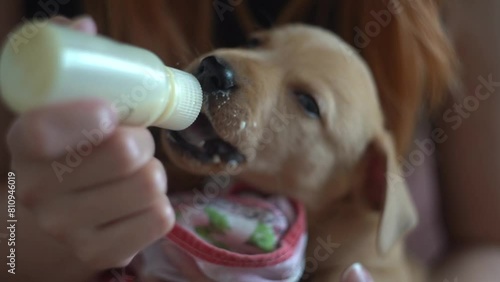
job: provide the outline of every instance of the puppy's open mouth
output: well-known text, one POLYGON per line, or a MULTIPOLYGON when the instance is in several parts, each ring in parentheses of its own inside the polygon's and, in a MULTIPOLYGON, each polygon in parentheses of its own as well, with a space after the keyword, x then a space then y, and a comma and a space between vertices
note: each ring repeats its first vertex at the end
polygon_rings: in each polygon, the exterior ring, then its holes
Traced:
POLYGON ((176 148, 181 150, 185 153, 205 164, 215 164, 224 163, 237 165, 245 162, 245 156, 234 146, 217 135, 217 134, 210 121, 205 114, 202 113, 191 126, 184 130, 180 131, 169 131, 169 140, 176 148))

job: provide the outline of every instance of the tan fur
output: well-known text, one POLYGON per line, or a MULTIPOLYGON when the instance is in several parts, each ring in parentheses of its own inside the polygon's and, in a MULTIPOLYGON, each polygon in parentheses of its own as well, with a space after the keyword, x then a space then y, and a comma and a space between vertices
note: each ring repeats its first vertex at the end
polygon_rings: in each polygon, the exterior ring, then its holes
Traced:
MULTIPOLYGON (((372 12, 388 11, 391 2, 400 6, 399 14, 393 16, 389 24, 381 28, 380 33, 373 37, 369 45, 360 49, 360 53, 373 71, 386 121, 386 127, 394 136, 397 154, 404 154, 411 142, 418 113, 425 103, 435 106, 445 97, 447 87, 455 82, 455 55, 440 23, 439 6, 440 0, 293 0, 284 9, 278 19, 278 24, 306 22, 320 26, 338 33, 345 41, 355 47, 355 27, 365 30, 367 23, 375 20, 372 12)), ((213 46, 218 47, 218 43, 210 36, 214 34, 214 22, 220 21, 215 12, 213 4, 218 1, 205 1, 191 0, 175 1, 145 0, 141 1, 131 0, 84 0, 86 10, 96 18, 101 32, 119 40, 147 48, 159 55, 167 65, 183 67, 200 54, 210 51, 213 46)), ((236 13, 240 22, 240 26, 247 34, 261 27, 253 21, 251 13, 247 8, 247 1, 231 1, 239 4, 226 14, 236 13)), ((227 33, 227 38, 236 35, 227 33)))
MULTIPOLYGON (((372 157, 381 158, 384 164, 384 174, 394 177, 399 175, 395 147, 389 134, 384 128, 384 120, 374 81, 368 67, 352 48, 339 38, 324 30, 300 25, 294 25, 256 34, 265 43, 256 49, 221 49, 208 54, 220 57, 230 64, 236 74, 238 87, 229 96, 204 105, 203 111, 210 119, 218 135, 235 146, 244 153, 248 161, 241 168, 236 178, 266 192, 280 194, 299 199, 306 205, 309 224, 309 244, 308 257, 314 257, 317 237, 340 244, 339 249, 327 259, 320 262, 317 270, 312 273, 312 281, 337 281, 341 271, 358 260, 369 268, 377 281, 414 281, 400 239, 403 234, 416 224, 416 216, 404 183, 397 177, 383 180, 386 193, 383 208, 373 209, 366 194, 373 184, 367 176, 372 157), (320 105, 321 119, 315 119, 306 115, 293 94, 293 90, 303 90, 312 94, 320 105), (241 129, 242 122, 247 126, 241 129)), ((206 165, 180 152, 165 141, 164 147, 171 161, 188 172, 206 175, 226 169, 224 165, 206 165)), ((191 65, 189 71, 197 67, 203 56, 191 65)))

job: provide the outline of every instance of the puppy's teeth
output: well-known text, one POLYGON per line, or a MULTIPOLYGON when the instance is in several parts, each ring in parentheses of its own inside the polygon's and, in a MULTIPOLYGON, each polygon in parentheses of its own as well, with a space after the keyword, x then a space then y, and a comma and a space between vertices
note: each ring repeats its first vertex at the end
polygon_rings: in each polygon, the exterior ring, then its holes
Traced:
POLYGON ((247 124, 246 121, 241 121, 239 128, 239 130, 241 130, 245 129, 247 124))
POLYGON ((204 144, 205 146, 205 141, 203 140, 201 141, 196 145, 200 148, 203 148, 204 144))
POLYGON ((218 155, 214 155, 212 159, 213 162, 216 163, 220 163, 221 161, 220 156, 218 155))

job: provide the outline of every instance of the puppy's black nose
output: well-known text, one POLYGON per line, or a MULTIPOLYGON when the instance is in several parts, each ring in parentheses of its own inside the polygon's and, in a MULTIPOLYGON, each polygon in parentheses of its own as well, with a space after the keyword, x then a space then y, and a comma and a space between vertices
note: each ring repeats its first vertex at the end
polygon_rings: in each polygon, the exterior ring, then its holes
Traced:
POLYGON ((202 60, 198 69, 195 75, 200 82, 202 88, 204 92, 215 92, 219 90, 225 91, 229 90, 235 86, 235 79, 233 70, 229 66, 228 64, 219 57, 213 56, 208 56, 202 60))

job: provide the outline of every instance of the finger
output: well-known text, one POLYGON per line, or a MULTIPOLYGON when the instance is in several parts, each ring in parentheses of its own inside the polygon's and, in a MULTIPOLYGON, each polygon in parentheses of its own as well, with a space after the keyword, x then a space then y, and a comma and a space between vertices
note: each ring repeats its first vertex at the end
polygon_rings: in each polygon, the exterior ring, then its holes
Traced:
POLYGON ((92 143, 84 139, 80 142, 90 149, 78 145, 68 152, 66 156, 60 159, 60 169, 57 169, 53 172, 57 175, 57 179, 65 189, 82 189, 106 183, 123 178, 131 176, 137 172, 150 161, 153 159, 155 147, 153 138, 151 134, 146 128, 121 126, 116 129, 112 136, 102 143, 94 147, 92 143))
POLYGON ((74 190, 81 190, 113 182, 133 175, 153 159, 154 149, 154 141, 148 130, 143 128, 129 127, 118 127, 113 135, 101 145, 94 148, 92 142, 87 139, 83 139, 74 148, 67 146, 66 156, 60 158, 56 161, 32 162, 28 161, 18 162, 13 161, 13 169, 17 171, 22 179, 18 186, 19 200, 28 208, 34 208, 47 199, 53 198, 56 194, 65 193, 70 193, 74 190))
POLYGON ((359 263, 355 263, 346 270, 344 272, 341 277, 341 282, 374 282, 373 278, 371 276, 367 270, 359 263))
POLYGON ((60 16, 56 16, 50 19, 50 22, 60 25, 69 27, 82 32, 90 34, 94 34, 93 35, 97 33, 97 26, 95 22, 91 16, 89 15, 85 15, 72 19, 70 19, 66 17, 60 16))
POLYGON ((173 210, 166 196, 157 200, 156 204, 152 207, 131 217, 119 221, 96 230, 90 241, 86 238, 76 241, 78 249, 77 254, 81 260, 97 268, 106 268, 120 266, 119 264, 135 254, 153 242, 166 235, 172 229, 175 219, 173 210))
POLYGON ((74 29, 81 31, 85 33, 92 34, 94 35, 97 34, 97 26, 94 20, 93 19, 90 15, 83 15, 85 16, 81 16, 74 19, 70 26, 74 29))
POLYGON ((64 211, 64 213, 55 214, 51 217, 61 217, 61 220, 68 219, 67 225, 101 226, 135 214, 140 211, 147 209, 160 198, 166 195, 167 184, 165 171, 162 165, 157 159, 153 159, 138 172, 131 177, 120 180, 109 184, 71 193, 52 201, 49 200, 47 204, 39 206, 36 210, 45 208, 49 205, 56 211, 64 211))
POLYGON ((7 136, 7 143, 12 154, 13 159, 18 160, 19 158, 27 160, 52 160, 64 155, 67 147, 74 147, 87 135, 91 135, 95 132, 99 132, 99 141, 102 142, 111 134, 118 124, 118 118, 116 113, 106 101, 97 100, 92 100, 73 102, 60 103, 33 110, 22 115, 15 121, 7 136))

